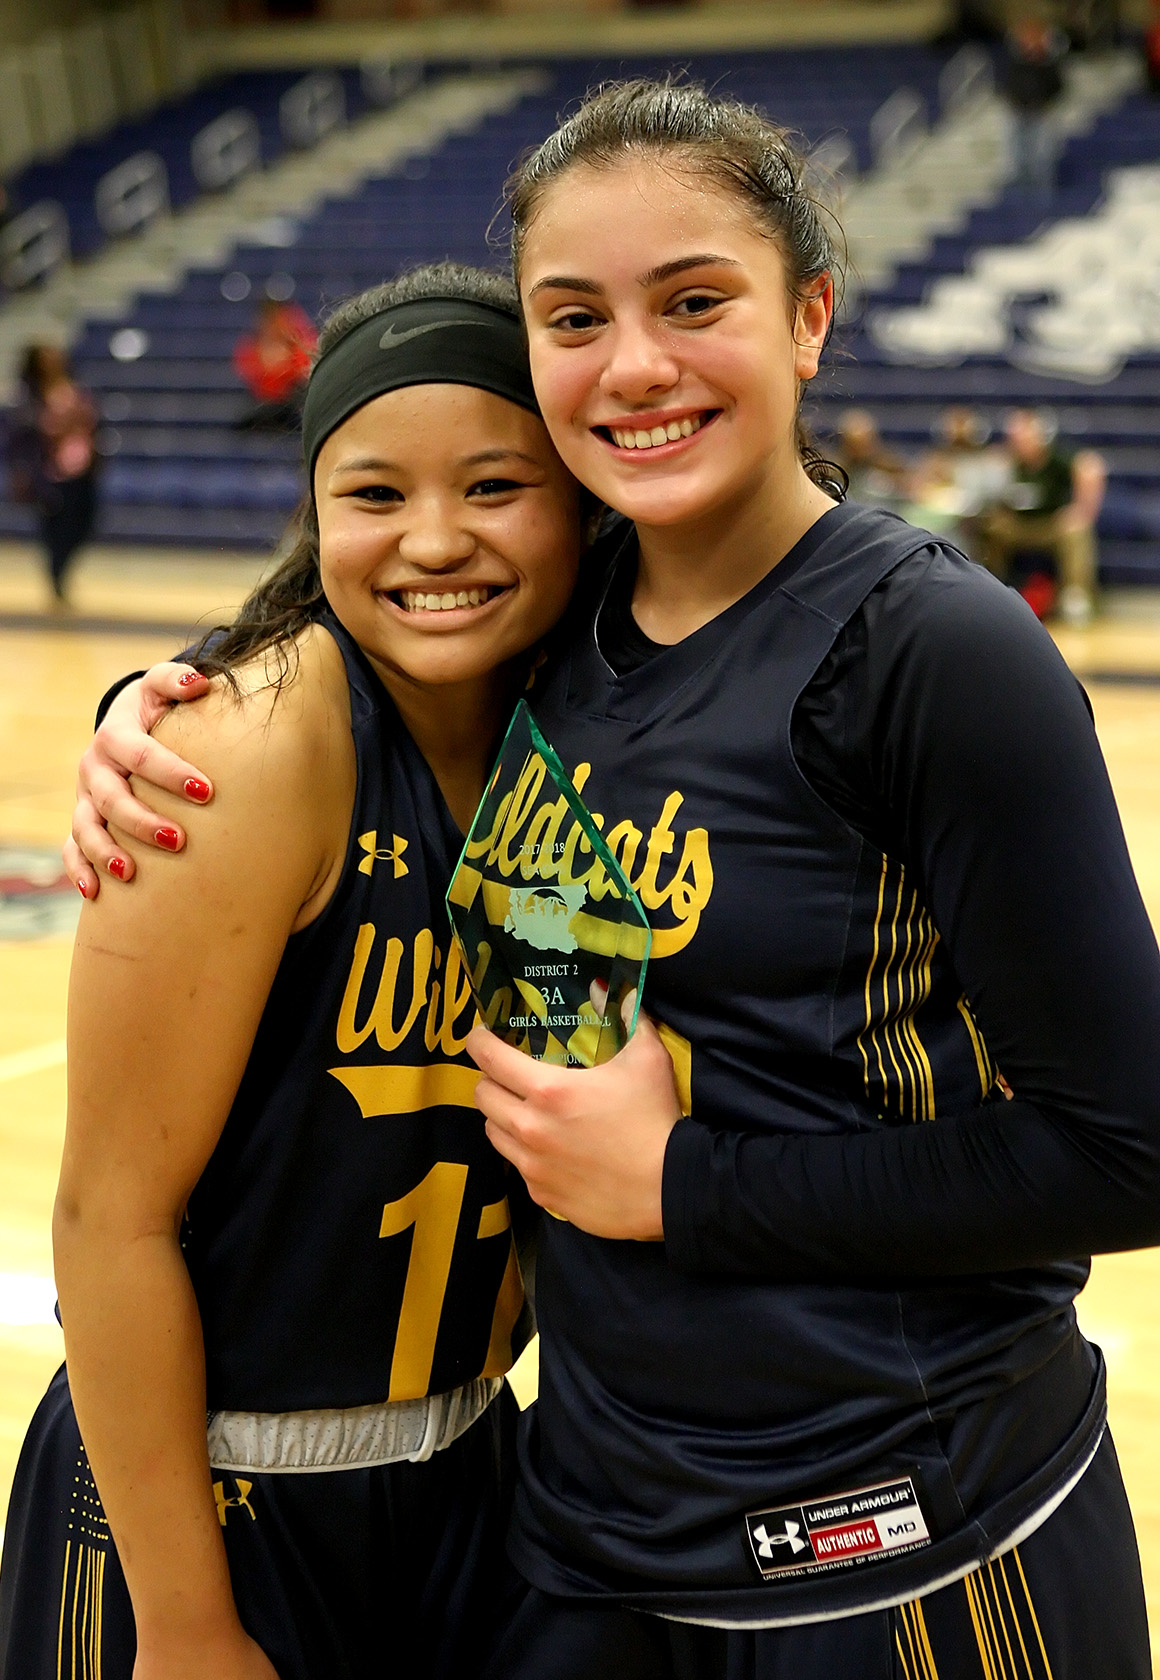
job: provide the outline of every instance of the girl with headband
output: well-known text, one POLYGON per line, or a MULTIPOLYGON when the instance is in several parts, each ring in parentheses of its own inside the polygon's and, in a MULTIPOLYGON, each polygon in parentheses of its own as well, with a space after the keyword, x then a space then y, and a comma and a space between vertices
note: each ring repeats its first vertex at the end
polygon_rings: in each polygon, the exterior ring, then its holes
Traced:
POLYGON ((486 1141, 465 1046, 474 1006, 447 929, 443 893, 532 649, 561 613, 574 581, 579 547, 578 494, 539 421, 511 287, 503 279, 445 264, 343 304, 325 325, 305 404, 304 443, 313 494, 291 554, 194 661, 225 678, 206 699, 167 718, 157 733, 214 774, 219 799, 198 816, 185 858, 151 857, 131 891, 111 889, 82 914, 71 974, 68 1130, 54 1222, 56 1271, 67 1359, 28 1431, 7 1526, 0 1598, 0 1676, 16 1680, 366 1680, 385 1674, 458 1677, 477 1672, 500 1593, 512 1418, 502 1378, 529 1334, 512 1226, 518 1181, 486 1141))
POLYGON ((514 183, 515 254, 537 395, 555 445, 580 482, 626 518, 593 556, 555 659, 542 671, 534 709, 650 910, 654 940, 645 1001, 665 1024, 678 1078, 646 1032, 595 1071, 537 1065, 477 1028, 472 1036, 489 1135, 556 1219, 541 1230, 536 1297, 542 1337, 540 1398, 521 1460, 512 1555, 529 1585, 490 1680, 887 1680, 1145 1680, 1149 1670, 1139 1557, 1105 1416, 1103 1360, 1077 1329, 1074 1304, 1092 1253, 1160 1239, 1160 967, 1082 692, 1020 601, 950 547, 885 513, 842 503, 839 478, 797 435, 800 391, 815 374, 832 319, 834 253, 787 138, 757 114, 689 87, 639 83, 598 93, 527 161, 514 183))

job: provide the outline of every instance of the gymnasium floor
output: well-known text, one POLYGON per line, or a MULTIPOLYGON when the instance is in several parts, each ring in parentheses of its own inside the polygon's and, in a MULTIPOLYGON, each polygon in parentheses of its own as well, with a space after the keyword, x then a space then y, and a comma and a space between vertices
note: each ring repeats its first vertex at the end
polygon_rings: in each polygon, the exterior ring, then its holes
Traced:
MULTIPOLYGON (((72 807, 75 763, 89 735, 95 701, 116 676, 171 654, 194 623, 237 605, 263 563, 252 556, 166 555, 163 565, 138 551, 99 551, 82 563, 75 580, 75 612, 57 620, 48 613, 45 588, 31 547, 0 544, 0 1322, 0 1512, 6 1507, 11 1476, 27 1421, 63 1351, 53 1312, 49 1220, 65 1114, 64 1011, 71 934, 81 901, 60 877, 59 850, 72 807)), ((1160 926, 1160 597, 1117 597, 1095 627, 1058 635, 1064 654, 1088 684, 1140 884, 1154 920, 1160 926)), ((1110 1373, 1111 1420, 1137 1520, 1154 1629, 1160 1626, 1160 1251, 1098 1259, 1079 1308, 1085 1329, 1105 1350, 1110 1373)), ((534 1383, 534 1367, 525 1365, 518 1390, 525 1399, 534 1383)))

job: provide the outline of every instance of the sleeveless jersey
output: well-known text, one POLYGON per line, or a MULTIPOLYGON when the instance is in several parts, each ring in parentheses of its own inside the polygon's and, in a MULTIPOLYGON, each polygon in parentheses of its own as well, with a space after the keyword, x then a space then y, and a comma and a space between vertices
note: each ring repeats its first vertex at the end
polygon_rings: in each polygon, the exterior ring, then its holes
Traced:
MULTIPOLYGON (((777 1625, 903 1600, 967 1570, 1056 1499, 1094 1452, 1103 1423, 1102 1377, 1075 1324, 1072 1300, 1087 1274, 1081 1261, 996 1277, 790 1281, 684 1275, 667 1263, 664 1244, 602 1241, 556 1220, 543 1222, 537 1273, 537 1311, 542 1336, 538 1416, 526 1446, 513 1556, 530 1581, 553 1594, 616 1597, 663 1614, 727 1625, 777 1625)), ((829 510, 783 562, 715 621, 619 678, 602 659, 595 632, 599 598, 579 608, 532 706, 647 909, 655 938, 643 997, 673 1057, 685 1112, 710 1130, 824 1137, 923 1123, 998 1099, 995 1069, 918 886, 902 862, 875 850, 814 794, 790 748, 794 704, 867 594, 930 537, 889 516, 845 504, 829 510)), ((576 849, 578 877, 600 868, 576 849)))
POLYGON ((342 650, 349 686, 358 781, 348 849, 335 893, 317 920, 288 940, 239 1090, 217 1146, 190 1199, 182 1243, 204 1324, 209 1407, 268 1412, 354 1406, 425 1396, 506 1371, 527 1337, 508 1201, 508 1169, 488 1143, 472 1097, 478 1074, 462 1050, 475 1013, 450 932, 442 895, 463 842, 425 761, 374 674, 342 627, 328 613, 322 621, 342 650))

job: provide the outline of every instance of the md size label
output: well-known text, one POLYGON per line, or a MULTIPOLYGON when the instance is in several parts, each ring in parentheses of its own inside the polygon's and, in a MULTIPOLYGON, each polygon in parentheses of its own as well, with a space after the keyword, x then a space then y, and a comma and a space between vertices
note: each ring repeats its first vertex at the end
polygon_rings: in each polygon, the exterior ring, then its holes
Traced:
POLYGON ((880 1556, 893 1555, 930 1544, 929 1532, 910 1477, 832 1496, 820 1501, 746 1514, 745 1523, 756 1563, 764 1578, 825 1572, 860 1565, 880 1556))

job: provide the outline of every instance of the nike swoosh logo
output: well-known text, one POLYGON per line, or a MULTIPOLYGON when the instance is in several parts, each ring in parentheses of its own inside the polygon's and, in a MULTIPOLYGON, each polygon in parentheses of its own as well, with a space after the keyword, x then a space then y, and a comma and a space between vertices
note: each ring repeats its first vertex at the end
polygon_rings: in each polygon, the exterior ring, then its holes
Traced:
POLYGON ((418 336, 435 331, 455 326, 476 326, 477 322, 465 319, 450 319, 421 325, 399 333, 394 327, 388 327, 379 340, 379 348, 386 349, 397 347, 418 336))

